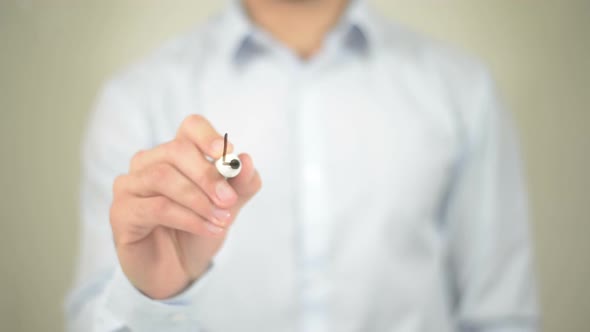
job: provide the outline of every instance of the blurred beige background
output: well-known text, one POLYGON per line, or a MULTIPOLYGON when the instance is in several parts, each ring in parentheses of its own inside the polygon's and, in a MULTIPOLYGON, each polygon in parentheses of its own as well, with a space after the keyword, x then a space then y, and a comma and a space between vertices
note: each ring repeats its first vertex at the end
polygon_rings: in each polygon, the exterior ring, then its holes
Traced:
MULTIPOLYGON (((62 306, 64 294, 72 278, 73 263, 77 252, 77 199, 79 144, 88 110, 101 83, 116 70, 142 56, 166 39, 188 28, 223 6, 224 1, 174 0, 107 0, 97 1, 67 0, 0 0, 0 186, 0 331, 59 331, 63 329, 62 306)), ((590 324, 590 193, 590 135, 587 131, 590 117, 590 1, 473 0, 372 1, 386 15, 424 32, 474 53, 490 64, 520 129, 531 195, 532 220, 543 307, 543 326, 545 331, 588 331, 590 324)))

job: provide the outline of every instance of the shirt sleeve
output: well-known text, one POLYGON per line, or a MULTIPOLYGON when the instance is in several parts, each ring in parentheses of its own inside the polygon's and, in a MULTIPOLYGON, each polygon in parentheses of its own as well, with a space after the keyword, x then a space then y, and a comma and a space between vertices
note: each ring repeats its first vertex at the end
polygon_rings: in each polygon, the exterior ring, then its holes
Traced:
POLYGON ((144 80, 140 80, 129 77, 124 77, 107 84, 91 116, 82 151, 81 211, 81 240, 77 271, 77 280, 66 301, 66 322, 69 331, 93 331, 98 332, 131 331, 198 331, 198 323, 193 314, 192 303, 198 292, 206 281, 206 274, 179 296, 165 301, 156 301, 145 296, 130 283, 119 267, 109 221, 109 213, 112 196, 112 184, 116 176, 127 172, 129 162, 133 154, 140 150, 149 148, 154 145, 149 120, 149 95, 142 86, 144 80))
POLYGON ((449 265, 453 302, 459 330, 465 332, 528 332, 537 331, 537 306, 535 282, 532 264, 531 246, 528 227, 526 193, 521 168, 521 163, 514 129, 508 116, 501 104, 490 76, 486 73, 478 78, 476 83, 469 87, 474 93, 469 95, 470 103, 465 110, 464 147, 445 206, 445 218, 449 239, 449 265))

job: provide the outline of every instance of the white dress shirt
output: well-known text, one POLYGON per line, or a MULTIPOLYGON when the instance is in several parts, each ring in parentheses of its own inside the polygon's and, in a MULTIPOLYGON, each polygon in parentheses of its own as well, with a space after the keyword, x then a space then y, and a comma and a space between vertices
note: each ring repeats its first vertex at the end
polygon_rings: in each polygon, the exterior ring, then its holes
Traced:
POLYGON ((337 26, 326 38, 322 51, 306 62, 249 21, 238 3, 194 31, 176 39, 106 84, 91 118, 83 150, 82 227, 78 280, 67 301, 67 321, 71 331, 258 331, 340 331, 443 332, 450 331, 536 331, 537 312, 527 221, 526 197, 514 132, 486 69, 475 60, 384 20, 361 1, 353 1, 337 26), (145 297, 130 284, 118 265, 108 218, 113 178, 127 171, 132 154, 173 139, 182 119, 193 113, 205 115, 221 134, 227 131, 237 150, 250 153, 264 183, 261 191, 243 209, 208 272, 181 295, 163 302, 145 297))

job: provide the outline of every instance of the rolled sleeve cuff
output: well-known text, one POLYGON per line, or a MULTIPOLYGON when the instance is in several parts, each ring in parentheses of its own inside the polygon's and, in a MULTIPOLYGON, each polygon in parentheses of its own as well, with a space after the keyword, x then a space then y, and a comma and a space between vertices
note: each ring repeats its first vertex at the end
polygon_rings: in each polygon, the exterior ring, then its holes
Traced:
POLYGON ((172 298, 164 300, 154 300, 144 295, 133 286, 118 266, 106 291, 103 305, 105 312, 114 319, 102 319, 102 322, 111 321, 110 326, 126 327, 134 331, 195 331, 199 325, 194 308, 194 304, 200 290, 206 283, 211 267, 196 281, 180 294, 172 298))

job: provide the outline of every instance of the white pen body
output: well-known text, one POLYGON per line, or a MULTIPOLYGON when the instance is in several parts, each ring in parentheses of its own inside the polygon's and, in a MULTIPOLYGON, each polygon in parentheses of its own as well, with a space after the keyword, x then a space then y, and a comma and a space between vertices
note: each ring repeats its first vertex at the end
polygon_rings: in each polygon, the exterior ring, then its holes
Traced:
POLYGON ((219 173, 226 178, 232 178, 238 176, 242 168, 242 164, 240 160, 237 155, 233 154, 227 154, 225 157, 225 163, 223 157, 219 159, 214 163, 219 173))

